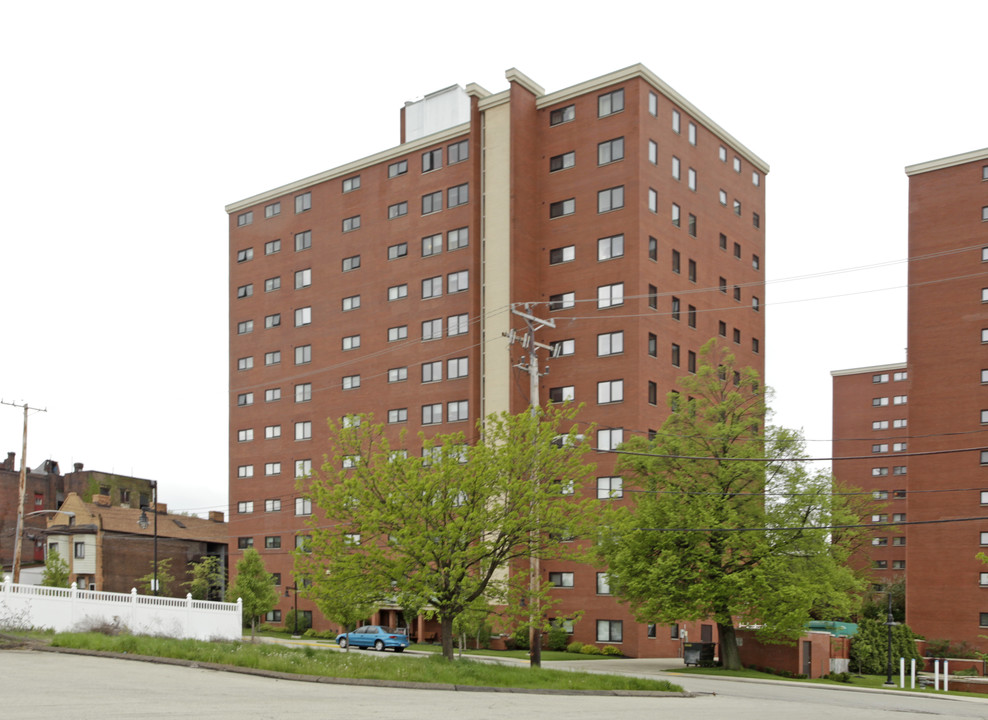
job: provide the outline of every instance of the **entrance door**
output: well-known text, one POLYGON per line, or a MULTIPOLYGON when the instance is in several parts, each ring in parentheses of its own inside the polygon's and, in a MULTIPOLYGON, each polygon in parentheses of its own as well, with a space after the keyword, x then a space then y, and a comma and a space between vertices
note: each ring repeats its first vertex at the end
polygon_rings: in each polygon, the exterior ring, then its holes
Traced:
POLYGON ((803 649, 803 660, 802 667, 803 665, 802 673, 808 677, 812 677, 812 642, 808 641, 802 641, 803 649))

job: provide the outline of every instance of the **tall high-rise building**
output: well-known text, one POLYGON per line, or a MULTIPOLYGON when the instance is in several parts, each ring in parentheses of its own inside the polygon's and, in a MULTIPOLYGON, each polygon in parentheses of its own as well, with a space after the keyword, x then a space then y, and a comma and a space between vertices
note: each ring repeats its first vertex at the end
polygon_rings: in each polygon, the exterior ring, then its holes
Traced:
POLYGON ((900 575, 906 576, 906 618, 909 626, 926 637, 963 641, 988 649, 988 583, 988 566, 978 559, 979 552, 988 551, 988 520, 976 520, 988 514, 988 295, 988 155, 987 149, 909 166, 909 236, 908 355, 906 364, 834 372, 834 457, 860 456, 871 446, 873 461, 837 460, 834 470, 840 480, 890 494, 884 510, 877 506, 874 518, 907 523, 893 528, 876 528, 873 562, 878 584, 900 575))
MULTIPOLYGON (((712 337, 733 348, 741 364, 764 370, 765 163, 646 68, 639 64, 550 94, 514 68, 506 73, 509 89, 493 94, 474 84, 439 91, 402 108, 400 144, 383 152, 229 205, 230 224, 230 483, 232 563, 246 546, 258 548, 283 587, 292 584, 291 552, 312 506, 296 488, 296 477, 323 462, 327 420, 366 411, 415 437, 460 429, 473 436, 476 419, 498 411, 521 412, 530 404, 528 376, 515 367, 528 352, 504 336, 526 328, 512 308, 555 321, 535 337, 555 350, 541 355, 540 404, 570 399, 586 404, 579 419, 597 424, 596 445, 605 449, 659 427, 667 415, 666 394, 696 365, 699 348, 712 337)), ((580 641, 619 644, 628 655, 674 655, 679 628, 637 622, 608 592, 605 569, 544 562, 544 576, 558 586, 560 612, 586 611, 573 636, 580 641)), ((581 491, 603 503, 624 502, 623 481, 614 471, 613 455, 596 456, 596 477, 581 491)))

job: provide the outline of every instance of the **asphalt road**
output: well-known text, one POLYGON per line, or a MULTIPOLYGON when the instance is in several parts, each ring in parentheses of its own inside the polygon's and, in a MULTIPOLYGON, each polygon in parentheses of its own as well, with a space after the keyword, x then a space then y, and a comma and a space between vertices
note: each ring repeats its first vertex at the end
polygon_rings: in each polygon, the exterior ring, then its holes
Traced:
POLYGON ((563 717, 567 720, 684 719, 779 720, 829 718, 844 720, 907 720, 911 718, 988 718, 988 700, 971 701, 811 688, 790 684, 748 683, 683 676, 673 678, 700 696, 689 698, 543 695, 539 694, 416 690, 294 682, 232 673, 105 658, 12 650, 0 652, 0 716, 14 720, 49 720, 61 717, 150 720, 179 717, 257 719, 346 717, 355 720, 390 718, 397 720, 471 720, 563 717))

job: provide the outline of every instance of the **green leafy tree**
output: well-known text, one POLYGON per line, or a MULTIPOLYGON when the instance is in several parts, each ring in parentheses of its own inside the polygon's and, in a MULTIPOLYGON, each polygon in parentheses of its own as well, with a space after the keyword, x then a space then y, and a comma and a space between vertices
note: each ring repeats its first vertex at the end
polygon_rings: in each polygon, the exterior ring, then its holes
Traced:
MULTIPOLYGON (((349 417, 331 429, 332 458, 306 489, 314 501, 310 560, 327 577, 364 577, 379 601, 396 602, 406 608, 428 608, 440 620, 443 656, 452 660, 455 619, 478 599, 502 597, 510 563, 523 557, 560 557, 570 544, 544 541, 553 534, 581 535, 595 519, 593 505, 569 495, 569 489, 593 470, 581 460, 585 451, 573 422, 575 410, 551 408, 541 413, 491 416, 477 424, 477 441, 470 445, 463 432, 420 439, 422 457, 407 456, 407 436, 390 440, 385 428, 368 417, 349 417)), ((318 585, 317 572, 309 574, 318 585)))
POLYGON ((68 565, 65 560, 61 557, 57 549, 51 548, 48 552, 45 562, 45 567, 42 578, 41 585, 47 587, 70 588, 70 577, 68 565))
MULTIPOLYGON (((885 619, 863 618, 859 624, 857 634, 852 638, 850 654, 850 667, 862 674, 886 674, 889 656, 888 645, 888 628, 885 624, 885 619)), ((906 624, 898 624, 892 627, 892 643, 891 656, 894 670, 899 658, 923 660, 916 647, 915 636, 906 624)))
POLYGON ((380 585, 379 579, 361 574, 358 563, 338 562, 331 572, 326 572, 322 564, 322 559, 318 554, 310 552, 311 543, 297 551, 295 561, 297 577, 305 581, 299 589, 300 594, 312 598, 321 613, 329 620, 338 624, 348 636, 345 649, 349 653, 349 632, 374 612, 380 601, 386 594, 386 589, 380 585))
POLYGON ((892 611, 894 622, 905 623, 905 602, 906 598, 905 587, 905 578, 899 578, 885 586, 885 591, 869 593, 864 599, 860 613, 860 617, 878 620, 885 622, 887 617, 888 609, 888 596, 891 595, 892 601, 892 611))
MULTIPOLYGON (((170 597, 172 593, 172 586, 175 579, 171 572, 172 557, 158 558, 157 566, 158 596, 170 597)), ((154 595, 155 564, 153 560, 149 562, 149 573, 137 579, 136 583, 141 590, 142 594, 150 595, 154 595)))
POLYGON ((220 557, 207 555, 198 562, 193 562, 189 564, 192 580, 183 584, 195 600, 222 600, 222 592, 225 580, 225 574, 220 557))
POLYGON ((243 558, 237 563, 237 577, 230 592, 232 596, 242 599, 244 616, 250 620, 252 642, 255 638, 256 627, 261 617, 274 608, 278 600, 278 595, 272 575, 267 572, 260 554, 253 547, 245 550, 243 558))
POLYGON ((769 641, 791 641, 800 634, 807 620, 843 617, 851 612, 863 583, 847 565, 847 557, 861 544, 861 530, 826 528, 859 524, 864 508, 860 502, 840 493, 830 475, 808 472, 805 463, 792 460, 805 457, 802 439, 795 431, 765 425, 767 411, 764 390, 754 369, 735 367, 735 357, 712 341, 703 347, 697 373, 680 379, 682 395, 670 394, 671 413, 652 441, 637 437, 624 444, 619 470, 644 492, 634 493, 634 507, 618 509, 609 520, 610 530, 602 534, 599 549, 609 568, 610 590, 631 604, 641 622, 671 622, 711 618, 718 624, 721 660, 727 668, 741 668, 734 622, 760 625, 760 636, 769 641))

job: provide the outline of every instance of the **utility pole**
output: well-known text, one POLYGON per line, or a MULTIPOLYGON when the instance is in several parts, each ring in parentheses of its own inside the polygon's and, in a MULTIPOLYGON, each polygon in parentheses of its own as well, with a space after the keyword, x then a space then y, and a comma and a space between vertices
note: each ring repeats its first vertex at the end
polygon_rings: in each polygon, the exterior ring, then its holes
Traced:
MULTIPOLYGON (((529 350, 528 362, 518 363, 515 367, 528 372, 530 411, 533 417, 537 416, 540 408, 539 389, 539 377, 549 371, 547 366, 545 373, 539 373, 538 349, 543 348, 550 352, 552 357, 556 356, 553 346, 537 342, 534 336, 536 331, 544 327, 556 328, 554 320, 546 320, 532 316, 530 303, 525 303, 523 311, 512 305, 511 312, 526 323, 527 331, 520 339, 513 329, 508 334, 509 342, 520 340, 522 347, 529 350)), ((540 532, 537 528, 532 534, 530 561, 530 589, 531 599, 530 622, 530 648, 531 666, 541 666, 541 611, 539 599, 541 580, 540 561, 538 547, 540 540, 540 532)), ((534 486, 541 481, 533 471, 532 480, 534 486)))
MULTIPOLYGON (((39 410, 35 408, 30 408, 28 404, 23 403, 23 432, 21 462, 18 491, 19 500, 18 504, 13 566, 13 583, 19 583, 20 578, 22 547, 22 538, 24 527, 24 507, 26 491, 26 470, 27 466, 26 459, 28 416, 29 409, 39 410)), ((0 400, 0 404, 16 407, 16 404, 0 400)), ((40 412, 47 412, 43 408, 40 412)))

